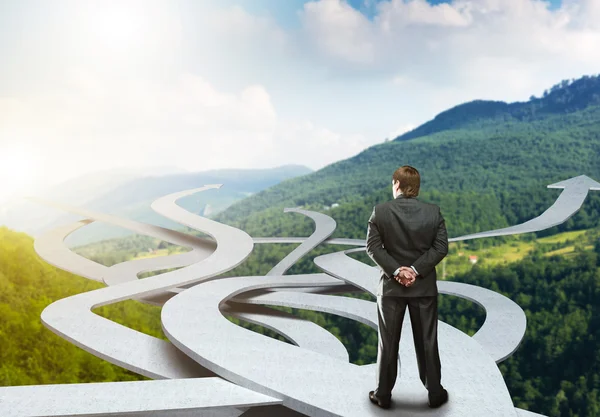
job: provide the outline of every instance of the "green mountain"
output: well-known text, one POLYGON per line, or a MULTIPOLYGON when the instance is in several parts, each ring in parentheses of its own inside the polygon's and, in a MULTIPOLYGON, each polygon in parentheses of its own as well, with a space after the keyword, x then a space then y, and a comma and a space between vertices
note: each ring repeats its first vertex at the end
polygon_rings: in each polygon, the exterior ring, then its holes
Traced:
MULTIPOLYGON (((525 103, 512 103, 477 101, 461 105, 442 113, 429 122, 393 140, 372 146, 351 158, 334 163, 309 175, 284 181, 232 205, 216 216, 216 220, 239 226, 252 233, 271 233, 276 231, 259 225, 284 215, 282 208, 302 206, 322 211, 337 202, 340 206, 331 209, 330 214, 339 221, 355 219, 356 227, 342 231, 364 237, 366 222, 374 204, 391 198, 391 175, 396 168, 405 164, 414 166, 422 173, 421 199, 437 203, 442 206, 451 236, 515 224, 539 214, 553 202, 560 190, 545 189, 548 184, 583 174, 600 180, 600 75, 559 83, 539 98, 533 98, 525 103)), ((592 227, 594 221, 589 219, 600 211, 600 199, 593 194, 583 212, 560 229, 592 227)))
MULTIPOLYGON (((175 167, 167 166, 153 166, 151 167, 122 167, 90 172, 49 187, 41 187, 31 192, 36 196, 49 199, 76 206, 82 206, 100 196, 106 195, 119 186, 135 179, 147 176, 166 176, 186 172, 175 167)), ((4 225, 14 230, 22 231, 31 234, 35 234, 64 214, 63 212, 58 210, 52 211, 26 200, 14 199, 3 204, 0 208, 0 225, 4 225)))
MULTIPOLYGON (((183 198, 178 202, 185 208, 195 213, 210 217, 223 210, 233 203, 284 180, 313 172, 310 168, 300 165, 284 165, 278 167, 262 169, 222 169, 194 172, 182 172, 164 167, 148 168, 144 170, 118 170, 88 174, 44 191, 39 197, 63 203, 87 208, 165 227, 182 228, 180 225, 155 213, 150 207, 152 201, 164 195, 182 190, 200 187, 205 184, 223 183, 224 185, 218 192, 212 190, 183 198)), ((58 225, 80 220, 80 216, 72 214, 34 202, 23 200, 10 206, 0 208, 0 224, 36 236, 58 225)), ((130 231, 99 222, 95 222, 77 231, 67 238, 68 245, 81 245, 115 237, 131 235, 130 231)))
POLYGON ((400 136, 395 140, 408 140, 448 130, 472 127, 481 127, 509 121, 531 122, 550 118, 554 115, 558 115, 580 111, 588 107, 600 104, 600 83, 597 77, 585 76, 577 80, 564 80, 545 91, 542 98, 531 97, 528 102, 507 103, 500 101, 490 101, 478 100, 456 106, 437 115, 433 120, 422 125, 411 131, 400 136))
MULTIPOLYGON (((181 225, 158 214, 150 208, 152 202, 161 196, 187 189, 198 188, 206 184, 222 183, 223 187, 218 190, 210 190, 181 198, 177 203, 189 211, 208 217, 212 217, 236 202, 240 201, 253 194, 290 178, 302 176, 311 172, 310 168, 300 165, 285 165, 277 167, 262 169, 223 169, 159 176, 149 176, 131 180, 88 202, 83 206, 89 209, 116 215, 169 228, 182 229, 181 225)), ((81 245, 115 237, 131 235, 131 231, 97 222, 95 222, 73 233, 66 239, 69 246, 81 245)), ((49 227, 78 217, 69 214, 63 216, 49 227)))

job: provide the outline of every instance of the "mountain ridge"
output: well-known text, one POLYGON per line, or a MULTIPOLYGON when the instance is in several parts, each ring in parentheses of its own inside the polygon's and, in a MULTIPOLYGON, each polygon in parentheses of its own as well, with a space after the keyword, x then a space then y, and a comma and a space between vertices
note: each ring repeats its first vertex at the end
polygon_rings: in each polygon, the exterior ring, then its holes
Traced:
MULTIPOLYGON (((513 103, 512 113, 506 113, 511 105, 496 102, 476 101, 437 117, 437 126, 425 124, 395 140, 373 145, 353 157, 338 161, 303 177, 290 179, 283 183, 266 189, 235 204, 215 216, 216 220, 245 228, 266 221, 260 219, 267 216, 272 222, 284 207, 301 207, 323 210, 335 203, 362 206, 354 211, 356 221, 365 222, 368 218, 368 208, 360 201, 379 202, 391 193, 391 175, 401 165, 413 165, 421 172, 421 191, 428 199, 431 192, 462 194, 471 200, 473 191, 477 195, 492 195, 506 220, 497 222, 495 226, 501 227, 536 216, 549 206, 559 193, 547 189, 546 185, 584 174, 596 180, 600 180, 600 166, 597 161, 600 154, 600 75, 555 85, 542 99, 533 99, 526 103, 513 103), (458 117, 464 109, 484 105, 475 116, 462 120, 458 117), (535 195, 535 205, 515 200, 520 195, 535 195), (526 108, 539 105, 538 112, 526 108), (426 128, 432 133, 422 135, 426 128)), ((467 229, 459 207, 451 214, 464 228, 454 230, 454 234, 475 232, 484 225, 473 218, 472 229, 467 229)), ((594 193, 590 198, 592 205, 583 209, 594 211, 599 201, 594 193)), ((468 201, 468 205, 478 205, 477 201, 468 201)), ((578 214, 575 219, 580 219, 586 214, 578 214)), ((565 227, 574 227, 570 220, 565 227)))
MULTIPOLYGON (((197 188, 205 184, 223 183, 224 187, 219 193, 209 192, 183 198, 180 203, 187 209, 199 214, 208 215, 204 212, 210 202, 210 214, 213 215, 233 203, 259 191, 291 177, 300 176, 313 172, 309 167, 295 164, 259 169, 221 169, 193 172, 181 172, 164 175, 152 175, 152 171, 144 171, 144 175, 132 176, 131 171, 101 172, 83 175, 79 181, 74 179, 64 183, 62 188, 56 187, 45 191, 40 197, 59 202, 151 223, 166 227, 183 227, 151 211, 150 204, 155 198, 184 189, 197 188)), ((23 231, 35 236, 58 225, 80 220, 79 216, 26 200, 5 208, 0 215, 0 224, 4 224, 14 230, 23 231)), ((128 235, 130 231, 97 222, 95 222, 75 232, 67 238, 68 245, 79 245, 107 238, 128 235)))
POLYGON ((593 105, 600 105, 600 75, 584 76, 576 80, 564 80, 545 91, 542 97, 531 96, 527 102, 514 102, 510 103, 502 101, 484 100, 475 100, 457 105, 436 115, 433 119, 410 131, 396 137, 394 141, 408 140, 445 130, 459 128, 483 120, 495 119, 525 121, 539 120, 552 114, 571 113, 593 105))

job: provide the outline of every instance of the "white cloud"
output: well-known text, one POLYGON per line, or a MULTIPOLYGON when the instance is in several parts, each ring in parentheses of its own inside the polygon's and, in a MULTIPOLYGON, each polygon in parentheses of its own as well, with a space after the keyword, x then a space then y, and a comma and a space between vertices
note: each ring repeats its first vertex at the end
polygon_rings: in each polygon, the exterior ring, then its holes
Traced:
POLYGON ((267 16, 257 16, 249 13, 239 6, 233 6, 233 7, 222 9, 217 8, 213 9, 205 9, 204 21, 209 25, 210 32, 218 36, 220 41, 225 37, 251 44, 258 40, 270 44, 267 46, 285 47, 288 37, 285 31, 277 25, 273 19, 267 16))
POLYGON ((383 2, 378 5, 379 13, 377 17, 377 23, 384 33, 392 33, 400 29, 412 26, 428 25, 432 26, 451 27, 463 27, 469 25, 471 18, 468 13, 468 4, 458 7, 445 3, 432 5, 425 0, 414 0, 409 2, 399 1, 383 2))
POLYGON ((194 171, 226 167, 264 167, 281 165, 287 163, 304 164, 316 169, 336 160, 353 155, 368 146, 368 141, 360 135, 343 135, 305 121, 300 117, 296 120, 286 120, 278 117, 268 93, 262 85, 250 85, 235 93, 221 92, 200 76, 187 73, 167 84, 138 80, 107 79, 92 71, 81 68, 71 70, 65 91, 41 96, 0 101, 0 137, 8 138, 7 144, 26 141, 36 147, 45 157, 41 162, 40 171, 53 172, 56 181, 89 171, 120 166, 176 165, 194 171))
POLYGON ((187 37, 188 53, 192 55, 186 59, 204 75, 209 69, 213 71, 211 75, 214 79, 223 77, 223 84, 234 84, 238 86, 246 84, 258 75, 272 74, 278 70, 273 64, 285 57, 291 46, 290 35, 283 29, 269 16, 259 16, 251 14, 239 6, 221 8, 214 4, 202 2, 196 2, 194 12, 182 16, 183 23, 187 37))
POLYGON ((333 55, 349 62, 358 63, 371 63, 374 57, 375 49, 372 40, 373 35, 367 18, 348 4, 337 0, 322 0, 322 1, 306 3, 304 7, 303 21, 306 28, 312 36, 319 51, 333 55))
POLYGON ((372 139, 360 134, 344 134, 335 132, 323 127, 316 126, 309 121, 294 122, 290 121, 280 125, 273 144, 274 145, 273 154, 278 156, 283 163, 301 163, 313 169, 318 169, 333 162, 354 156, 372 144, 372 139))
POLYGON ((154 165, 176 165, 191 170, 230 167, 264 167, 296 162, 315 168, 354 155, 369 146, 405 132, 450 107, 472 99, 523 100, 565 78, 597 73, 600 66, 600 0, 564 0, 562 8, 552 10, 540 0, 459 0, 433 6, 422 0, 392 0, 363 6, 376 14, 371 20, 342 0, 320 0, 304 4, 300 28, 284 29, 267 13, 252 14, 241 6, 225 7, 217 2, 170 3, 137 1, 124 8, 100 9, 97 3, 72 2, 75 12, 50 15, 38 27, 32 26, 13 42, 23 48, 9 50, 2 74, 9 70, 11 78, 0 77, 0 144, 17 141, 40 151, 40 170, 55 181, 103 167, 154 165))
MULTIPOLYGON (((161 4, 151 3, 143 17, 136 17, 134 11, 142 4, 129 2, 123 9, 97 10, 96 3, 76 4, 72 15, 77 17, 78 31, 69 27, 70 36, 53 31, 55 43, 77 59, 64 59, 52 74, 52 83, 30 92, 0 97, 0 154, 16 143, 43 156, 36 161, 39 182, 51 184, 91 171, 124 166, 155 166, 174 165, 193 171, 229 167, 269 167, 288 163, 303 164, 315 169, 355 154, 371 144, 372 138, 356 133, 350 128, 341 133, 312 122, 306 114, 279 116, 267 87, 253 73, 271 79, 274 71, 290 68, 272 56, 288 52, 289 36, 271 18, 251 15, 239 7, 220 9, 194 3, 196 9, 193 18, 184 14, 178 18, 161 4), (141 33, 155 26, 147 38, 137 33, 128 34, 126 23, 131 21, 141 33), (174 63, 187 57, 190 53, 189 65, 179 68, 174 63), (112 28, 121 31, 119 36, 109 33, 110 22, 122 24, 112 28), (223 78, 215 75, 215 70, 228 69, 223 78), (123 38, 123 44, 113 44, 117 38, 123 38), (211 74, 209 78, 202 76, 203 70, 211 74), (158 16, 165 11, 165 21, 158 16), (159 62, 162 54, 166 63, 159 62)), ((46 45, 40 37, 25 41, 32 46, 28 61, 43 60, 44 54, 36 56, 35 44, 46 45)), ((50 27, 57 30, 56 22, 49 22, 50 27)), ((0 182, 11 180, 4 175, 0 182)))
POLYGON ((350 74, 359 72, 365 77, 388 77, 397 85, 406 87, 408 80, 420 82, 426 86, 422 93, 433 98, 439 88, 461 91, 452 98, 459 101, 476 98, 491 97, 507 100, 523 99, 565 78, 574 78, 586 73, 596 73, 600 67, 600 55, 597 51, 600 40, 600 4, 597 0, 567 1, 559 10, 551 10, 548 3, 538 0, 455 0, 447 4, 430 5, 426 0, 394 0, 379 2, 374 19, 369 20, 342 0, 323 0, 306 5, 303 14, 306 32, 316 47, 328 53, 322 59, 325 64, 350 74))

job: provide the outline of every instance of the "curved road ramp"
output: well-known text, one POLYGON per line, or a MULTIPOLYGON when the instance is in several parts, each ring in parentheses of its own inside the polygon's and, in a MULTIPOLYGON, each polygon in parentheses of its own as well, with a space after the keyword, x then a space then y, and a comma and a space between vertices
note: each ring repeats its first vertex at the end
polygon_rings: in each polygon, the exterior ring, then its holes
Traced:
MULTIPOLYGON (((392 394, 392 410, 381 410, 369 401, 368 392, 376 387, 375 363, 361 366, 349 362, 347 349, 336 337, 317 324, 269 307, 282 306, 324 312, 356 320, 377 330, 376 303, 337 295, 348 291, 375 293, 380 270, 351 258, 347 253, 366 250, 364 239, 331 238, 337 222, 326 214, 294 208, 283 209, 287 213, 306 216, 314 221, 314 231, 309 237, 251 237, 245 231, 190 213, 177 204, 178 199, 199 192, 216 192, 222 184, 213 184, 164 196, 151 203, 153 211, 211 237, 201 238, 173 230, 37 198, 31 200, 83 216, 83 220, 54 229, 35 239, 35 251, 47 262, 71 273, 106 284, 102 289, 71 296, 48 305, 40 316, 44 325, 54 333, 102 359, 152 379, 139 381, 0 387, 0 416, 92 416, 213 417, 386 416, 396 414, 408 417, 429 416, 460 417, 469 416, 504 417, 541 415, 515 408, 497 365, 517 351, 526 331, 526 316, 520 307, 505 296, 477 286, 440 280, 438 291, 471 300, 486 310, 486 321, 472 338, 448 324, 439 322, 439 344, 443 370, 442 381, 450 393, 450 401, 438 410, 427 407, 427 392, 419 380, 408 314, 403 325, 399 359, 399 376, 392 394), (107 267, 77 255, 63 244, 68 235, 94 221, 105 222, 191 249, 187 253, 129 261, 107 267), (93 313, 94 308, 130 299, 162 307, 161 324, 170 343, 123 326, 93 313), (264 276, 229 277, 226 273, 244 262, 257 244, 295 243, 300 244, 264 276), (315 247, 329 244, 348 245, 350 249, 319 256, 313 260, 321 273, 288 275, 286 271, 315 247), (225 314, 271 329, 287 339, 287 343, 261 335, 228 321, 225 314), (142 272, 180 268, 144 279, 137 279, 142 272)), ((600 190, 600 184, 585 176, 579 176, 547 187, 564 189, 554 204, 538 217, 516 226, 452 238, 452 241, 539 231, 562 223, 579 210, 589 190, 600 190)))

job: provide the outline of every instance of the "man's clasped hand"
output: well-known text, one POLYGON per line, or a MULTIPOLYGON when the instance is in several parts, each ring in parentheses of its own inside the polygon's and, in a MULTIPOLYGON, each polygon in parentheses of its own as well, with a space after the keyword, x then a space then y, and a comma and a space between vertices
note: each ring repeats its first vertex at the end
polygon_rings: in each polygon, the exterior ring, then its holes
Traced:
POLYGON ((394 275, 394 279, 402 285, 409 287, 414 284, 416 279, 416 275, 413 269, 409 267, 402 266, 399 271, 397 275, 394 275))

